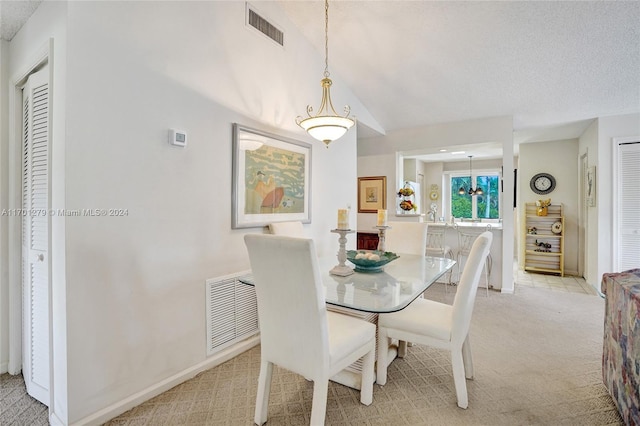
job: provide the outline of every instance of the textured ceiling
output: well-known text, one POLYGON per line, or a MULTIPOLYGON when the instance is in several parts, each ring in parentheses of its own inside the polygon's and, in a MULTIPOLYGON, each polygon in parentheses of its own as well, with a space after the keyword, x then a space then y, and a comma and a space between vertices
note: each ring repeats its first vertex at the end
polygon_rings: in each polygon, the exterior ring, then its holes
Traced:
POLYGON ((17 32, 37 8, 43 0, 30 0, 26 1, 12 0, 2 0, 0 3, 0 39, 10 41, 17 32))
MULTIPOLYGON (((350 1, 334 0, 329 5, 329 71, 341 76, 386 131, 442 123, 496 116, 513 116, 516 142, 578 137, 593 118, 640 111, 640 2, 548 2, 350 1)), ((280 1, 287 15, 323 55, 324 51, 324 1, 280 1)))
MULTIPOLYGON (((469 2, 392 0, 384 1, 356 1, 332 0, 330 4, 329 53, 330 71, 344 80, 386 131, 496 116, 514 116, 515 143, 578 137, 593 118, 640 111, 640 1, 541 1, 487 1, 469 2)), ((278 1, 290 19, 318 50, 319 54, 324 55, 324 2, 320 0, 278 1)), ((42 1, 1 0, 0 5, 0 37, 9 41, 42 1)), ((359 130, 359 136, 373 136, 378 134, 363 126, 359 130)))

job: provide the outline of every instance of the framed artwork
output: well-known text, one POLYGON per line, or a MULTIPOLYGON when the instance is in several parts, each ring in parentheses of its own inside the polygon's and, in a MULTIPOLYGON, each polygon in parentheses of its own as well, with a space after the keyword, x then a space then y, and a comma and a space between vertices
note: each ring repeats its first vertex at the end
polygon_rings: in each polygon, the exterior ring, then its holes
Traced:
POLYGON ((358 213, 377 213, 377 209, 386 209, 386 176, 376 176, 372 177, 358 177, 358 213))
POLYGON ((262 227, 274 222, 298 221, 308 224, 311 220, 311 152, 313 147, 309 144, 233 123, 232 208, 232 229, 255 227, 262 227))
POLYGON ((586 177, 585 187, 586 197, 586 205, 589 207, 596 207, 596 166, 591 166, 587 168, 586 177))

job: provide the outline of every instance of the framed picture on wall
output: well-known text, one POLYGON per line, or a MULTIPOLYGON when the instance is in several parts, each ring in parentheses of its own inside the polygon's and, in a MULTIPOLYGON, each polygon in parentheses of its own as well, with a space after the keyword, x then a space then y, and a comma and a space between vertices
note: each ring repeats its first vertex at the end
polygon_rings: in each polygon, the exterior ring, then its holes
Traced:
POLYGON ((312 148, 310 144, 233 123, 232 207, 232 228, 262 227, 274 222, 299 221, 308 224, 311 220, 311 156, 312 148))
POLYGON ((358 177, 358 213, 377 213, 377 209, 386 209, 386 176, 376 176, 372 177, 358 177))
POLYGON ((596 207, 596 166, 591 166, 587 168, 585 186, 586 201, 586 205, 590 207, 596 207))

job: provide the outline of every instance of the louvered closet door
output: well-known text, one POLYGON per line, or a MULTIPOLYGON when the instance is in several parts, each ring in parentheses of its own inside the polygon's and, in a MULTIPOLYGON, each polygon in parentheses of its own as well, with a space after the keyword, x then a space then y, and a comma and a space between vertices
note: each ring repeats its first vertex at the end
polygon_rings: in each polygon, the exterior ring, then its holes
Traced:
POLYGON ((618 199, 618 246, 617 250, 618 256, 618 271, 623 271, 635 268, 640 268, 640 148, 640 142, 620 144, 618 148, 618 180, 619 184, 618 199))
POLYGON ((23 90, 23 133, 22 203, 23 213, 22 219, 23 299, 23 374, 28 394, 49 406, 49 383, 50 379, 49 344, 49 217, 48 213, 49 163, 49 91, 48 72, 47 68, 31 75, 23 90))

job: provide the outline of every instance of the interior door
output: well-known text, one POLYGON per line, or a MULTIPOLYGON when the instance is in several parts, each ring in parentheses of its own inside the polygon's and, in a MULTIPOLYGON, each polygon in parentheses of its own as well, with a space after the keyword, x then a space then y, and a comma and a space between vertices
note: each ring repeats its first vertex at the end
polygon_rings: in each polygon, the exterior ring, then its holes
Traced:
POLYGON ((615 237, 616 241, 617 267, 618 272, 640 267, 640 214, 640 194, 638 190, 640 186, 640 141, 622 143, 618 145, 617 165, 616 169, 617 177, 617 199, 615 204, 617 211, 616 220, 617 226, 615 237))
POLYGON ((49 158, 50 129, 49 122, 49 74, 46 68, 31 75, 23 89, 22 168, 22 276, 23 298, 23 374, 27 391, 33 397, 48 406, 49 402, 50 371, 49 322, 49 158))

